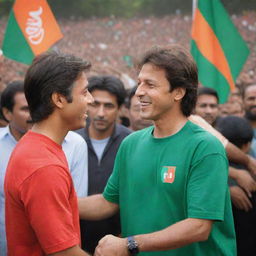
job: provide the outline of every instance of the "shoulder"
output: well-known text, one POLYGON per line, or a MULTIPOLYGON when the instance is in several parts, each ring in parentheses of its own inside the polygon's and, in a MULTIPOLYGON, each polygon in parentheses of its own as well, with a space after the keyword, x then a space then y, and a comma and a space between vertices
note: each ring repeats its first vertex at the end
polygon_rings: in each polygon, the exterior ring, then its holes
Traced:
POLYGON ((0 128, 0 140, 4 138, 8 133, 8 127, 4 127, 0 128))
POLYGON ((64 140, 65 143, 72 143, 72 144, 74 143, 85 144, 85 142, 82 136, 79 134, 75 132, 71 131, 69 131, 65 137, 64 140))
POLYGON ((133 130, 131 130, 124 126, 120 124, 116 124, 116 133, 127 136, 128 135, 133 132, 131 131, 133 130))
POLYGON ((200 154, 203 156, 210 154, 220 154, 224 156, 226 156, 226 152, 224 147, 222 143, 213 135, 201 127, 196 124, 189 122, 188 126, 190 131, 190 134, 187 141, 191 146, 194 145, 196 152, 194 152, 200 154))

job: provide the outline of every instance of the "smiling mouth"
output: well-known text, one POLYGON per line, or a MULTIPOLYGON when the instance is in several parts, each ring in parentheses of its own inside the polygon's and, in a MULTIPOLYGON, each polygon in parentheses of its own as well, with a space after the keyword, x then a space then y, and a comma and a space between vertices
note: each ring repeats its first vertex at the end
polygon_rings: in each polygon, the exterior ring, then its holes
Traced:
POLYGON ((140 106, 143 107, 149 106, 151 103, 149 102, 140 102, 140 106))

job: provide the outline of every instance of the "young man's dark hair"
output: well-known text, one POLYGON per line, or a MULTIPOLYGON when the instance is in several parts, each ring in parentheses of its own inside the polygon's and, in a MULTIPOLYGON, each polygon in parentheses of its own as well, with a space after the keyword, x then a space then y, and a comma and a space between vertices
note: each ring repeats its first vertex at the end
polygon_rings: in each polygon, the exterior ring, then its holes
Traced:
POLYGON ((72 55, 66 55, 55 52, 47 52, 43 54, 36 57, 27 72, 24 83, 25 93, 31 115, 33 122, 38 122, 43 120, 47 118, 53 111, 54 107, 51 100, 51 95, 55 92, 59 93, 66 97, 68 102, 72 102, 71 92, 73 87, 74 82, 80 77, 81 73, 88 70, 92 65, 88 62, 83 60, 72 55))
POLYGON ((0 109, 1 109, 0 113, 4 120, 8 122, 8 121, 5 117, 2 112, 2 108, 5 108, 12 112, 15 102, 14 103, 14 98, 17 93, 24 93, 24 86, 23 81, 12 81, 14 82, 10 82, 2 93, 1 96, 0 105, 0 109))
POLYGON ((252 141, 253 135, 253 130, 249 122, 244 118, 239 117, 235 116, 228 116, 223 118, 222 118, 218 121, 217 126, 217 128, 228 140, 239 148, 241 148, 243 145, 248 143, 252 141))
POLYGON ((113 76, 107 75, 103 75, 105 76, 94 76, 89 78, 88 81, 89 82, 88 89, 91 92, 95 90, 101 90, 106 91, 116 96, 118 105, 119 107, 123 104, 125 99, 126 93, 124 86, 124 85, 121 80, 113 76))
POLYGON ((198 98, 200 95, 209 95, 213 96, 217 99, 217 103, 219 103, 219 98, 217 93, 216 90, 215 90, 211 88, 205 87, 202 87, 198 88, 197 94, 198 98))
POLYGON ((189 53, 179 46, 162 47, 157 46, 146 52, 141 59, 138 65, 139 69, 146 63, 151 63, 157 67, 165 70, 167 80, 169 81, 170 87, 170 91, 180 87, 186 89, 186 92, 181 102, 181 108, 182 112, 185 116, 189 116, 192 112, 195 106, 197 97, 198 77, 197 67, 193 59, 189 53))
POLYGON ((131 88, 128 92, 126 100, 126 106, 129 110, 131 105, 131 100, 135 94, 137 89, 137 86, 135 86, 131 88))

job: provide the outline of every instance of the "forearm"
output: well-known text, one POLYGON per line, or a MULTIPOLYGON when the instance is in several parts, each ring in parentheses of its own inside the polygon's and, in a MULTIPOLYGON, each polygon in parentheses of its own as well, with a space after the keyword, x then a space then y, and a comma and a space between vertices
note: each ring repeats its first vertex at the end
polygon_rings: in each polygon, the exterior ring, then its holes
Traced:
POLYGON ((119 207, 118 205, 110 202, 105 199, 102 195, 103 194, 96 194, 98 195, 94 195, 82 198, 78 198, 78 200, 79 214, 81 219, 92 220, 99 220, 107 218, 113 215, 118 211, 119 207))
POLYGON ((211 230, 212 222, 211 220, 198 219, 189 218, 174 224, 163 230, 152 233, 141 235, 136 235, 135 238, 139 246, 140 251, 158 251, 169 250, 179 248, 187 245, 192 243, 207 240, 211 230))
POLYGON ((231 143, 229 141, 226 147, 226 150, 228 158, 230 161, 244 165, 247 167, 249 163, 250 160, 248 155, 243 152, 237 147, 231 143))

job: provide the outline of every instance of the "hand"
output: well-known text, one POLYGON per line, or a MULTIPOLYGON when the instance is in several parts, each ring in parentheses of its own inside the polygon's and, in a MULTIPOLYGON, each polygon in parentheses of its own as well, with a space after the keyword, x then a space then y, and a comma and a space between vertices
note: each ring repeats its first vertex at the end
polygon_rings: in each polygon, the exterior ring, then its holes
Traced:
POLYGON ((243 171, 239 170, 236 175, 236 180, 239 186, 243 188, 249 197, 251 198, 252 194, 250 193, 256 191, 256 182, 248 172, 244 170, 243 171))
POLYGON ((95 251, 94 256, 129 256, 128 250, 127 247, 127 240, 126 238, 122 238, 116 237, 112 235, 107 235, 101 239, 98 244, 95 251))
POLYGON ((233 203, 238 209, 243 210, 247 212, 251 209, 252 209, 252 205, 249 199, 246 194, 240 187, 236 186, 231 186, 230 189, 231 199, 233 203))

